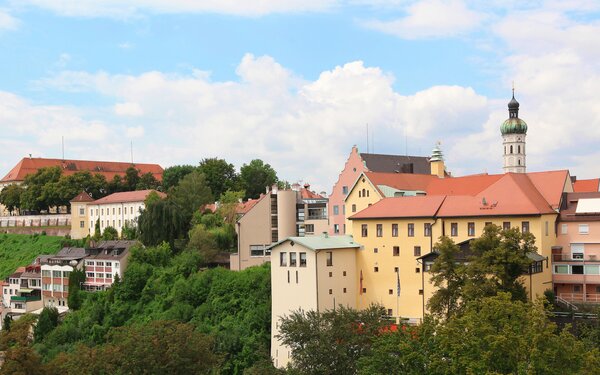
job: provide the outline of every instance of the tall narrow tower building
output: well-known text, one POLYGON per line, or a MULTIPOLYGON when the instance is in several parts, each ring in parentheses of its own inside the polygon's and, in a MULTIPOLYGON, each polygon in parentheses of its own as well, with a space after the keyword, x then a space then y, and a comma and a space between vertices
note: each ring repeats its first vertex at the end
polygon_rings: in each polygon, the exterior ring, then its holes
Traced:
POLYGON ((527 123, 518 117, 519 104, 515 98, 513 88, 513 94, 512 98, 508 104, 509 118, 504 121, 500 128, 503 140, 504 163, 503 166, 504 172, 526 173, 526 143, 527 123))

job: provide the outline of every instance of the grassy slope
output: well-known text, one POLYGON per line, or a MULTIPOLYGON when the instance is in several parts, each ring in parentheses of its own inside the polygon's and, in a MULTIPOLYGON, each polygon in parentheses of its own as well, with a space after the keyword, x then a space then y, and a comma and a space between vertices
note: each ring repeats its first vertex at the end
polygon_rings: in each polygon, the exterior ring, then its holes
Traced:
POLYGON ((0 279, 4 279, 20 266, 24 266, 30 264, 39 254, 55 254, 61 247, 61 243, 64 239, 64 237, 47 236, 39 235, 5 234, 0 234, 0 279))

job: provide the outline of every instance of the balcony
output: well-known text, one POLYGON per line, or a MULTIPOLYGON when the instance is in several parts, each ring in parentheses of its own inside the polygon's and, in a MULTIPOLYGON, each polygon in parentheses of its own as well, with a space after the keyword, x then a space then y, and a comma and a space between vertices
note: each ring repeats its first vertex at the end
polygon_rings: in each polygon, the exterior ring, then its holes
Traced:
POLYGON ((552 261, 555 262, 589 262, 591 263, 596 262, 600 263, 600 256, 595 255, 581 256, 577 256, 577 254, 574 258, 572 254, 552 254, 552 261))
POLYGON ((325 214, 311 214, 308 216, 308 220, 327 220, 327 215, 325 214))
POLYGON ((581 293, 559 293, 559 297, 569 302, 574 303, 600 303, 600 294, 596 293, 589 293, 585 294, 581 293))
POLYGON ((41 296, 11 296, 11 302, 26 302, 24 303, 35 301, 39 301, 41 300, 41 296))

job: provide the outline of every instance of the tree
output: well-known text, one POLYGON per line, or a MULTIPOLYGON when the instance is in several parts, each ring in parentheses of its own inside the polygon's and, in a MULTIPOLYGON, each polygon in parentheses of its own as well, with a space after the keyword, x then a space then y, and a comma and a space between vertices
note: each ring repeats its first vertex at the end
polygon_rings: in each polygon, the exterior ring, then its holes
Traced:
POLYGON ((163 191, 168 192, 172 188, 178 185, 180 180, 184 177, 192 172, 198 168, 191 165, 177 165, 170 167, 166 168, 163 172, 162 183, 163 191))
POLYGON ((130 221, 125 221, 121 231, 121 236, 123 240, 133 240, 137 239, 138 235, 137 231, 137 227, 135 226, 135 222, 133 223, 128 222, 130 221))
POLYGON ((97 219, 94 226, 94 234, 91 238, 95 241, 99 241, 101 237, 100 221, 97 219))
POLYGON ((188 250, 197 252, 200 256, 201 262, 205 264, 212 262, 216 257, 218 253, 217 243, 213 235, 202 224, 198 224, 191 229, 189 236, 188 250))
POLYGON ((102 235, 102 239, 106 241, 117 240, 119 236, 118 235, 118 230, 113 227, 109 226, 105 228, 103 233, 102 235))
POLYGON ((160 187, 160 183, 154 176, 151 172, 147 172, 147 173, 141 175, 139 181, 136 186, 136 190, 142 190, 157 189, 160 187))
POLYGON ((9 331, 10 331, 11 325, 13 320, 11 315, 7 314, 6 314, 3 320, 2 330, 9 331))
POLYGON ((291 348, 292 368, 302 373, 311 374, 353 374, 357 372, 357 360, 369 352, 374 339, 390 323, 381 319, 385 314, 385 310, 382 306, 372 305, 364 310, 356 310, 341 306, 335 309, 323 312, 307 311, 296 311, 281 319, 280 326, 280 334, 276 337, 285 345, 291 348))
POLYGON ((127 188, 124 182, 123 183, 123 178, 119 175, 115 175, 111 181, 107 183, 107 194, 114 194, 112 193, 127 191, 127 188))
POLYGON ((225 191, 235 189, 238 184, 238 176, 233 165, 228 163, 224 159, 212 158, 205 158, 200 163, 198 170, 201 173, 205 175, 207 185, 209 186, 214 197, 217 201, 225 191))
POLYGON ((138 218, 138 225, 139 237, 143 244, 147 246, 155 246, 163 242, 168 242, 173 248, 175 245, 175 240, 185 237, 189 229, 190 218, 185 217, 182 209, 171 200, 166 199, 157 201, 145 207, 138 218))
POLYGON ((278 181, 277 175, 275 171, 269 164, 265 164, 261 159, 254 159, 248 164, 243 165, 240 170, 240 179, 242 188, 244 188, 246 193, 246 198, 251 198, 255 199, 259 197, 261 193, 265 192, 266 187, 270 187, 278 181))
POLYGON ((436 290, 428 302, 428 308, 431 313, 439 317, 449 318, 459 311, 467 276, 465 265, 458 262, 456 258, 460 248, 449 238, 443 235, 435 246, 438 253, 437 257, 430 269, 431 280, 436 290))
POLYGON ((31 347, 25 346, 16 346, 7 350, 5 354, 4 363, 0 369, 0 375, 44 375, 45 373, 40 357, 31 347))
POLYGON ((67 302, 68 308, 74 311, 77 310, 81 307, 82 301, 81 287, 86 279, 86 275, 85 268, 81 269, 74 268, 69 275, 69 293, 67 302))
POLYGON ((24 190, 23 187, 17 184, 12 184, 3 188, 0 194, 0 203, 4 205, 12 215, 15 210, 21 208, 21 196, 24 190))
POLYGON ((44 307, 40 315, 37 323, 34 330, 34 338, 36 342, 42 341, 46 335, 52 331, 58 324, 58 310, 54 307, 44 307))
POLYGON ((99 174, 93 175, 87 171, 79 171, 71 175, 65 176, 61 176, 56 187, 60 205, 69 205, 70 200, 83 191, 87 192, 93 199, 98 199, 106 195, 107 187, 107 183, 105 177, 99 174))
POLYGON ((56 187, 62 173, 61 167, 54 167, 40 168, 36 173, 27 175, 24 180, 23 185, 25 189, 21 195, 21 204, 22 209, 39 211, 48 210, 54 203, 57 198, 56 187))
POLYGON ((135 191, 137 186, 140 181, 139 170, 137 169, 132 165, 132 166, 128 167, 125 173, 124 183, 125 189, 125 191, 135 191))
POLYGON ((194 171, 183 178, 177 187, 172 190, 167 199, 171 201, 179 208, 185 220, 189 222, 191 220, 193 213, 203 206, 211 202, 212 200, 212 196, 210 188, 207 184, 205 176, 198 171, 194 171))
POLYGON ((224 193, 221 196, 219 203, 218 213, 221 215, 226 223, 234 225, 237 219, 237 212, 238 206, 243 197, 245 193, 242 191, 233 191, 229 190, 224 193))

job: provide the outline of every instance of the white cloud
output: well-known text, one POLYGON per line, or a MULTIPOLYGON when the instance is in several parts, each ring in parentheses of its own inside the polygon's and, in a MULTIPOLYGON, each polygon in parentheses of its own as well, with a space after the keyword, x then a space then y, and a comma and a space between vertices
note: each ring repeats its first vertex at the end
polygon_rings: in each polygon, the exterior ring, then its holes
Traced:
POLYGON ((139 138, 143 137, 144 133, 144 127, 142 126, 137 126, 135 127, 130 127, 126 129, 126 137, 130 139, 135 138, 139 138))
POLYGON ((19 25, 19 21, 8 12, 7 10, 0 8, 0 31, 3 30, 13 30, 17 29, 19 25))
POLYGON ((143 110, 139 104, 137 103, 129 102, 125 102, 127 103, 119 103, 115 104, 114 109, 115 113, 120 116, 139 116, 143 115, 143 110))
POLYGON ((364 21, 363 25, 370 28, 406 39, 447 38, 464 34, 478 27, 483 22, 486 17, 484 13, 470 9, 462 0, 452 0, 448 1, 438 0, 424 0, 409 5, 406 9, 406 16, 389 21, 377 20, 364 21))
POLYGON ((244 16, 260 16, 275 13, 302 12, 324 11, 336 5, 337 0, 288 0, 284 1, 276 0, 247 1, 243 0, 204 0, 200 1, 180 0, 130 0, 126 1, 118 0, 12 0, 20 6, 27 5, 43 8, 64 16, 126 18, 146 13, 214 13, 244 16))

